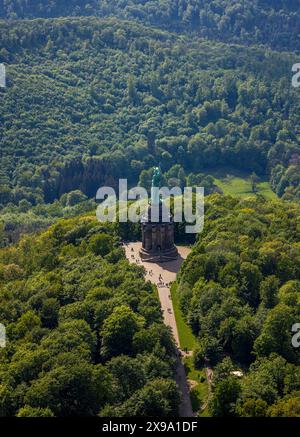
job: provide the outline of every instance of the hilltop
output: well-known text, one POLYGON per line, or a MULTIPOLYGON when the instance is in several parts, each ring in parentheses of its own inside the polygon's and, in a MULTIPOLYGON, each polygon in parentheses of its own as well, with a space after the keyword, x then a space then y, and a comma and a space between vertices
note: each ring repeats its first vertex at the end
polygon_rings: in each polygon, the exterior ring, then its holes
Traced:
POLYGON ((49 18, 71 16, 90 16, 107 17, 111 16, 130 20, 180 33, 190 33, 213 40, 250 45, 264 44, 275 49, 299 51, 298 41, 299 35, 300 8, 298 0, 166 0, 129 0, 125 1, 117 0, 58 0, 33 2, 24 0, 1 0, 0 5, 0 18, 18 19, 49 18))

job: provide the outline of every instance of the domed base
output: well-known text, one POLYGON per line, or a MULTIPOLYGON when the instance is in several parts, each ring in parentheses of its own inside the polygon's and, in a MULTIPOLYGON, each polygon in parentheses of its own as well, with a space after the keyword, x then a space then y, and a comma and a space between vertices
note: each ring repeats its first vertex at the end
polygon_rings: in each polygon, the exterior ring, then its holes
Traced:
POLYGON ((142 260, 146 262, 159 263, 168 262, 172 261, 177 260, 178 256, 178 251, 176 247, 175 246, 171 249, 157 252, 148 251, 144 249, 140 249, 140 256, 142 260))

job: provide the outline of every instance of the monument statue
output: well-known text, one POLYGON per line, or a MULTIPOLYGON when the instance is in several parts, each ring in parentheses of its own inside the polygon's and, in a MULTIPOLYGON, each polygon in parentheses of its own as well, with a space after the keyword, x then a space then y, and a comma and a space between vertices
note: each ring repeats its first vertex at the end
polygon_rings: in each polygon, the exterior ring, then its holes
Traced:
POLYGON ((150 262, 163 262, 175 260, 178 256, 178 252, 174 242, 174 225, 173 216, 170 214, 163 214, 164 205, 160 198, 159 190, 162 180, 162 174, 160 168, 156 167, 153 174, 151 190, 151 200, 147 212, 143 217, 141 222, 142 230, 142 248, 140 252, 140 255, 143 260, 150 262))
POLYGON ((158 205, 160 201, 159 196, 159 190, 162 177, 160 168, 159 167, 155 167, 154 172, 152 179, 151 194, 151 205, 158 205))

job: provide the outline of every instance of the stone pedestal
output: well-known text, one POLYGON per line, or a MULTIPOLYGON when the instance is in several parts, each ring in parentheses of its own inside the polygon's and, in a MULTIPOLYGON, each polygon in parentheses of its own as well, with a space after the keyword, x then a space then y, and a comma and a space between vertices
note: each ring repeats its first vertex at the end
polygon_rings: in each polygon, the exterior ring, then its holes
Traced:
POLYGON ((151 212, 151 207, 149 207, 148 212, 143 218, 141 223, 142 229, 142 248, 140 252, 141 259, 145 261, 158 263, 161 262, 165 262, 175 260, 178 258, 178 252, 174 242, 174 224, 172 215, 168 215, 167 220, 162 213, 162 207, 160 204, 159 219, 157 222, 152 221, 151 212))

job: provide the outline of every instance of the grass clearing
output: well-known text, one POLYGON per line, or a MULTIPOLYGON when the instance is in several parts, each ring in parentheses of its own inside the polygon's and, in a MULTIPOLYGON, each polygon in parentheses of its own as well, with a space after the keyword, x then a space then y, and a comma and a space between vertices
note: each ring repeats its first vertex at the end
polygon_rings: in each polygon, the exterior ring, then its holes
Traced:
MULTIPOLYGON (((199 412, 203 406, 206 404, 209 392, 208 385, 204 369, 200 370, 195 369, 192 357, 188 357, 184 359, 184 364, 186 373, 188 379, 195 382, 195 386, 191 390, 190 395, 192 406, 194 412, 199 412)), ((205 408, 201 413, 201 415, 208 415, 207 408, 205 408)))
POLYGON ((178 332, 179 336, 179 340, 181 349, 190 351, 194 349, 196 345, 196 339, 191 329, 185 321, 182 314, 180 307, 179 297, 177 289, 178 285, 175 281, 171 286, 171 293, 174 311, 178 332))
MULTIPOLYGON (((201 410, 203 406, 207 401, 209 390, 206 375, 204 369, 200 370, 195 369, 192 357, 185 357, 184 363, 187 379, 195 383, 190 392, 190 397, 193 410, 196 414, 201 410)), ((183 350, 193 351, 197 344, 197 340, 188 324, 184 320, 180 306, 178 291, 178 285, 175 281, 171 286, 171 293, 175 317, 179 336, 180 346, 183 350)), ((203 417, 209 416, 207 407, 199 413, 203 417)))
MULTIPOLYGON (((231 169, 217 169, 207 173, 211 174, 214 177, 216 185, 220 187, 225 195, 230 195, 234 197, 247 197, 256 195, 252 191, 251 185, 250 174, 248 173, 235 170, 231 169)), ((269 200, 275 200, 279 197, 272 191, 270 186, 269 181, 259 180, 257 184, 257 193, 262 195, 269 200)))

